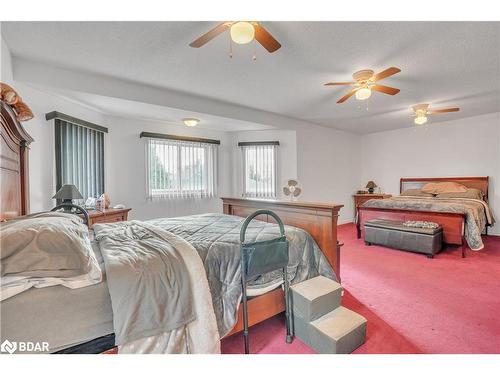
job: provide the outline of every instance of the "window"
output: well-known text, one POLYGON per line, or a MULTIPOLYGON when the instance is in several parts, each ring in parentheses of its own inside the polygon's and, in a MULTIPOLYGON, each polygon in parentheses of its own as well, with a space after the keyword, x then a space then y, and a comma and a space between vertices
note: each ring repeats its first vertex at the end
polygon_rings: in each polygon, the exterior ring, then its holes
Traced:
POLYGON ((242 148, 243 170, 243 191, 242 195, 245 197, 271 198, 275 198, 277 194, 277 149, 280 142, 242 142, 238 144, 242 148))
POLYGON ((147 170, 148 198, 152 199, 187 198, 210 198, 216 196, 217 178, 217 152, 218 140, 211 143, 199 141, 180 140, 173 136, 166 136, 173 139, 166 139, 148 138, 146 143, 147 151, 147 170))
POLYGON ((73 118, 72 117, 54 112, 62 118, 55 118, 56 175, 56 191, 65 184, 71 184, 75 185, 85 200, 89 197, 99 197, 104 191, 104 134, 108 129, 73 118), (86 125, 81 125, 74 123, 78 121, 86 125), (71 122, 64 119, 72 119, 71 122))

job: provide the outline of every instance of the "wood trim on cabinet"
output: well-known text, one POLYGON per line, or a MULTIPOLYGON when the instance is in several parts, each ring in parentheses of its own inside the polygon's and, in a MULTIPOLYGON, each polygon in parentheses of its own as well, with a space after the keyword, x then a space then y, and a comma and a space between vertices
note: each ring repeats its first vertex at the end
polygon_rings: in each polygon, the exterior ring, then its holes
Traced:
POLYGON ((2 190, 0 206, 0 220, 7 220, 19 216, 29 214, 29 146, 34 140, 26 131, 17 119, 16 114, 10 105, 6 104, 4 101, 0 101, 1 142, 0 153, 1 190, 2 190))

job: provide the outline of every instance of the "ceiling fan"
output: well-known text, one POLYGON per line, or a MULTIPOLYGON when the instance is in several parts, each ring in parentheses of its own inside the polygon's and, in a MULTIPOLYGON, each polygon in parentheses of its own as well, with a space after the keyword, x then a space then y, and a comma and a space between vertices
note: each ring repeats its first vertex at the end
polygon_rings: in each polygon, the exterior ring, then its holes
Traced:
POLYGON ((279 49, 281 45, 262 25, 254 21, 227 21, 220 24, 191 43, 190 44, 191 47, 197 48, 201 47, 211 40, 225 31, 229 30, 231 39, 234 42, 238 44, 245 44, 249 43, 255 39, 258 42, 269 52, 272 53, 279 49))
POLYGON ((372 90, 384 93, 385 94, 394 95, 400 92, 400 90, 396 88, 376 84, 376 82, 400 72, 401 70, 396 67, 391 67, 376 74, 370 69, 357 71, 353 74, 354 82, 332 82, 324 84, 326 86, 352 86, 356 87, 336 102, 340 104, 344 102, 353 95, 359 100, 366 100, 371 96, 372 90))
POLYGON ((423 104, 419 104, 412 106, 412 110, 415 116, 414 123, 418 125, 422 125, 428 122, 427 116, 430 115, 459 111, 459 107, 442 108, 430 110, 429 108, 430 104, 424 103, 423 104))

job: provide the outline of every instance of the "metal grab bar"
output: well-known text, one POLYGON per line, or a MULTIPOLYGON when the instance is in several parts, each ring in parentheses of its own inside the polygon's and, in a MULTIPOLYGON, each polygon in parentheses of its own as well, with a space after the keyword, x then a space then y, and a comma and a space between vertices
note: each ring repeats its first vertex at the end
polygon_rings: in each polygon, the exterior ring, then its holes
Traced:
POLYGON ((245 354, 249 353, 248 313, 246 287, 247 283, 247 277, 251 277, 263 274, 279 269, 283 269, 283 277, 285 300, 286 334, 286 342, 291 344, 292 338, 290 324, 289 282, 287 272, 287 267, 289 259, 289 250, 283 223, 277 214, 269 210, 257 210, 246 218, 242 225, 240 233, 242 295, 243 315, 245 354), (280 233, 280 237, 270 240, 261 241, 250 243, 245 243, 245 236, 248 225, 253 219, 260 215, 269 215, 273 217, 279 225, 280 233))

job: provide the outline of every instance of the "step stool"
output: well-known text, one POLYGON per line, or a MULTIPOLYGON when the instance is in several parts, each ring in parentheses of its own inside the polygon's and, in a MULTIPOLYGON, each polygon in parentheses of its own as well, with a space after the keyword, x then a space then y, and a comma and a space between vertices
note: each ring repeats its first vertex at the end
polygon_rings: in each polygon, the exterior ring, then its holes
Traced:
POLYGON ((338 283, 323 276, 319 276, 291 286, 292 315, 293 331, 295 336, 319 353, 330 354, 349 354, 365 342, 367 320, 362 316, 340 305, 343 288, 338 283))

